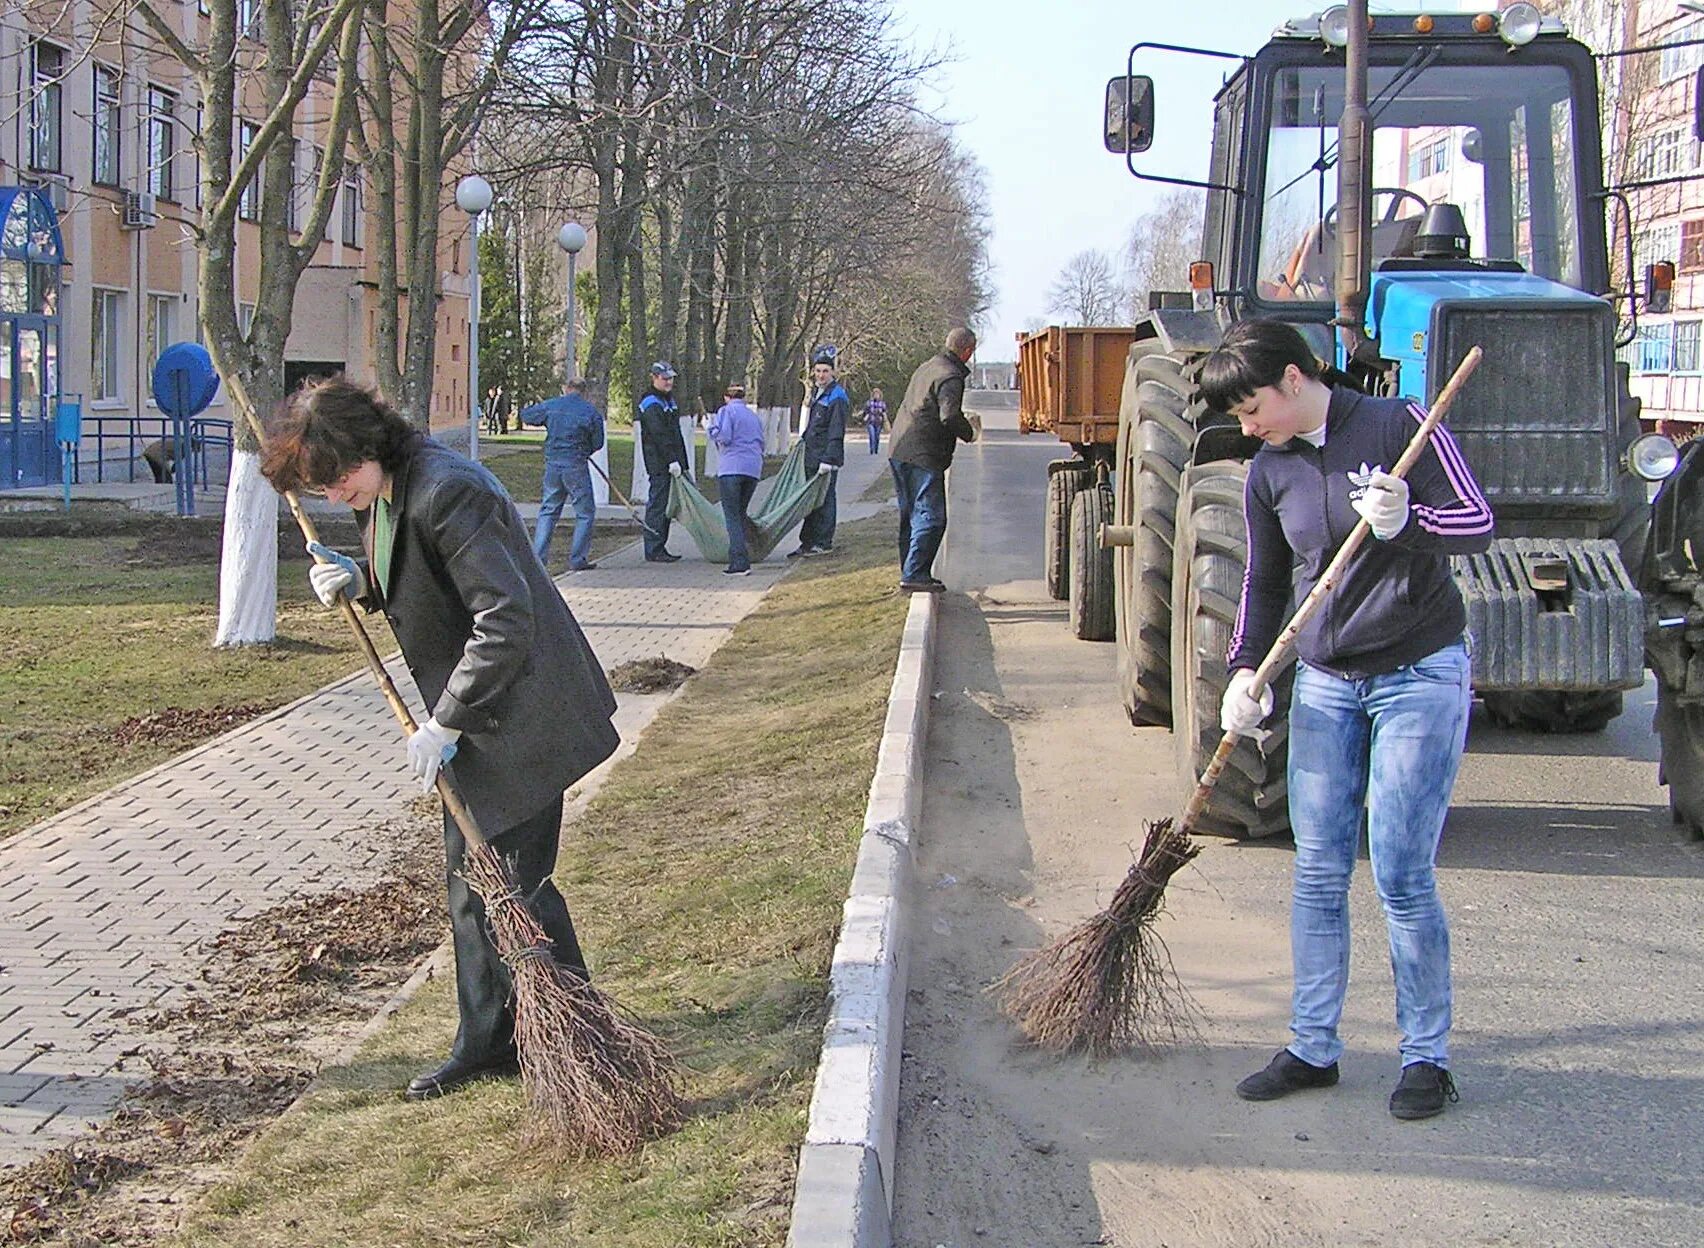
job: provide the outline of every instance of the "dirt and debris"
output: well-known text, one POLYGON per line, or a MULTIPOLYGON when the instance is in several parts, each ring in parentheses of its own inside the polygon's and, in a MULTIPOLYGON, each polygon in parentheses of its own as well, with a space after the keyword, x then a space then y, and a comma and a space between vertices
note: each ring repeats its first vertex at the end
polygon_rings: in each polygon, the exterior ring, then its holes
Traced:
POLYGON ((307 1087, 322 1064, 343 1048, 445 936, 440 818, 435 803, 418 802, 404 816, 370 833, 384 849, 381 877, 366 886, 291 901, 241 922, 206 943, 201 977, 168 1009, 130 1016, 125 1023, 154 1037, 130 1050, 148 1069, 111 1118, 84 1138, 0 1174, 0 1244, 37 1244, 73 1248, 126 1248, 160 1243, 175 1234, 183 1213, 200 1193, 227 1174, 250 1138, 276 1117, 307 1087))
POLYGON ((647 694, 671 691, 681 685, 696 672, 695 668, 669 659, 663 655, 653 658, 630 661, 617 666, 608 673, 611 686, 616 692, 647 694))
POLYGON ((130 717, 102 730, 101 735, 112 744, 123 746, 145 742, 155 744, 184 745, 196 743, 238 727, 252 719, 273 709, 274 703, 244 703, 232 706, 201 708, 167 707, 160 711, 130 717))

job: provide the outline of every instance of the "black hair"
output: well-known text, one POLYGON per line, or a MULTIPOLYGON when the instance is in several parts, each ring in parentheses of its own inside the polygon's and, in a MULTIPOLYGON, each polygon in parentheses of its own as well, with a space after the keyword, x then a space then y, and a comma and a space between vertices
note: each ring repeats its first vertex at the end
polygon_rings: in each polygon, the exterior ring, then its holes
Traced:
POLYGON ((1260 388, 1277 384, 1291 363, 1306 377, 1325 382, 1327 371, 1296 327, 1275 319, 1253 318, 1235 324, 1203 363, 1199 383, 1201 397, 1212 410, 1227 412, 1250 397, 1260 388))

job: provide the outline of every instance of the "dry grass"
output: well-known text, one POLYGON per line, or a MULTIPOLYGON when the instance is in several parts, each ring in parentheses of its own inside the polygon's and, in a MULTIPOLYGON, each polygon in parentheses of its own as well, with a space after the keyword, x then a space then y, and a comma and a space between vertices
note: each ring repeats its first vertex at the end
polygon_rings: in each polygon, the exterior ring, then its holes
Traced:
POLYGON ((598 1245, 603 1248, 781 1245, 820 1038, 829 956, 853 859, 906 604, 891 591, 891 519, 843 527, 838 558, 809 563, 782 582, 655 721, 635 754, 618 766, 586 813, 565 834, 557 876, 585 939, 595 977, 663 1037, 685 1067, 685 1122, 627 1159, 563 1163, 527 1145, 522 1091, 514 1081, 490 1081, 438 1102, 405 1105, 396 1089, 446 1050, 455 1023, 450 984, 434 983, 293 1113, 265 1134, 226 1183, 196 1209, 180 1242, 193 1248, 364 1245, 598 1245))

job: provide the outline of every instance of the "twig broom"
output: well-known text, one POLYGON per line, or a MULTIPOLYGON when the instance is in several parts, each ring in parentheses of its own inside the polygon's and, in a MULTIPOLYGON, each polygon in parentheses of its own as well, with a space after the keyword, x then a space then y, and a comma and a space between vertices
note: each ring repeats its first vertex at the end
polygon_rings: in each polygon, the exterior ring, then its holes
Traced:
MULTIPOLYGON (((1106 908, 1050 944, 1024 957, 989 989, 1032 1046, 1063 1052, 1082 1052, 1101 1058, 1134 1045, 1175 1037, 1187 1021, 1188 997, 1176 980, 1162 941, 1152 929, 1171 877, 1201 851, 1191 835, 1237 743, 1238 735, 1226 732, 1177 823, 1167 817, 1147 826, 1143 849, 1106 908)), ((1333 589, 1371 529, 1362 518, 1344 542, 1320 579, 1285 627, 1256 672, 1248 693, 1257 700, 1288 660, 1296 637, 1333 589)), ((1477 345, 1468 351, 1392 470, 1392 476, 1405 477, 1483 356, 1477 345)))
MULTIPOLYGON (((445 769, 438 772, 435 789, 468 844, 462 872, 484 901, 492 940, 511 972, 514 996, 515 1036, 524 1093, 544 1139, 570 1156, 625 1153, 679 1122, 682 1114, 679 1070, 664 1044, 615 1003, 553 957, 553 945, 525 905, 510 864, 493 850, 445 769)), ((406 739, 418 727, 348 597, 339 595, 338 606, 406 739)), ((307 543, 319 544, 317 529, 293 490, 284 497, 307 543)), ((241 405, 258 442, 264 445, 265 433, 253 411, 241 405)))

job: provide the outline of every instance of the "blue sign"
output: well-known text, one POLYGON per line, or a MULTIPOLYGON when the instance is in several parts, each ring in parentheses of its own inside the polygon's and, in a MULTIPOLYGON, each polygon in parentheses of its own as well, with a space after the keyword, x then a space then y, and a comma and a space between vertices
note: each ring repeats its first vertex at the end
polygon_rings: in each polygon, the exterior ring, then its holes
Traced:
POLYGON ((218 392, 220 380, 206 349, 197 342, 180 342, 167 347, 158 357, 152 373, 152 392, 155 402, 163 413, 177 420, 187 420, 199 414, 211 405, 218 392))

